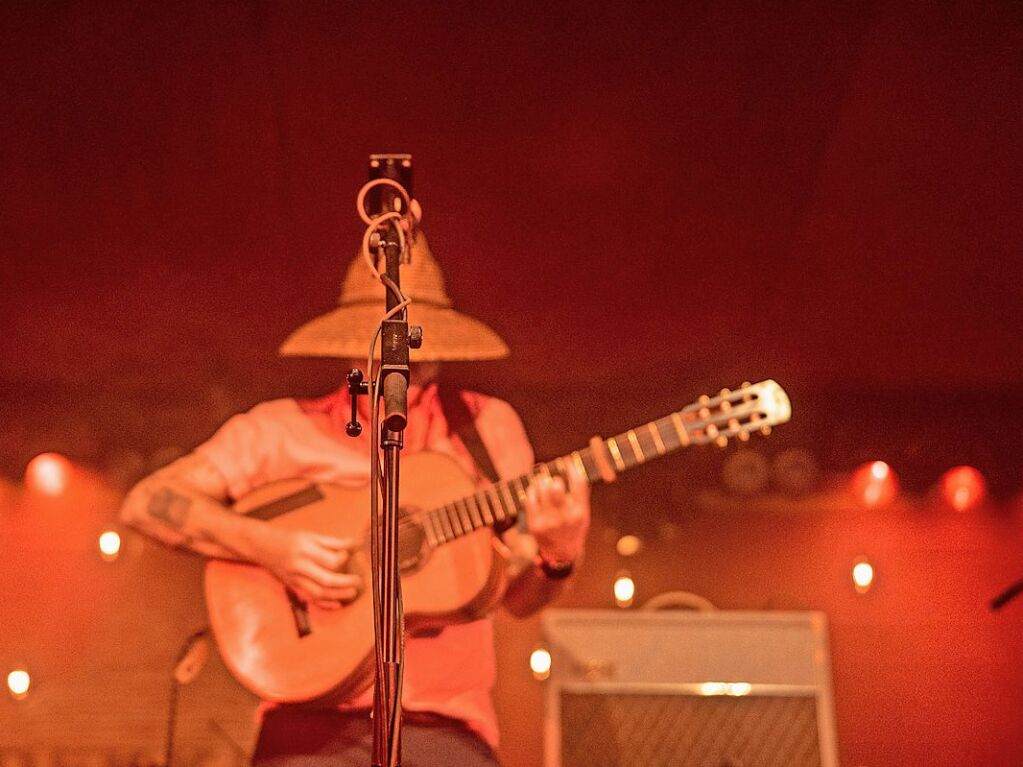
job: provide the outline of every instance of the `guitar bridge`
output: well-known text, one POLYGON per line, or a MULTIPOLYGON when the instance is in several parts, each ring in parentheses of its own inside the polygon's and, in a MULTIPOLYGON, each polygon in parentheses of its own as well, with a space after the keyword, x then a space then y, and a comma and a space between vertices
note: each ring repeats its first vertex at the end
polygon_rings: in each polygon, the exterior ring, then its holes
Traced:
POLYGON ((300 599, 292 589, 286 588, 286 593, 292 612, 298 636, 302 638, 311 634, 311 626, 309 620, 309 615, 306 603, 300 599))

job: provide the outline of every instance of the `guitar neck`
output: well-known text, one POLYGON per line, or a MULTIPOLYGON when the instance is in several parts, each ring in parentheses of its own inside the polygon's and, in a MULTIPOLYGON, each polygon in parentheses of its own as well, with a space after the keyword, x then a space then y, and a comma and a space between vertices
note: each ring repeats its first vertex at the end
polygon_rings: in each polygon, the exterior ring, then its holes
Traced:
POLYGON ((545 463, 538 464, 525 474, 498 482, 475 493, 430 510, 423 515, 423 525, 430 543, 435 546, 454 540, 484 527, 512 525, 524 512, 528 488, 537 478, 559 476, 567 481, 570 466, 575 466, 588 483, 613 482, 619 473, 657 458, 693 445, 713 443, 723 447, 733 437, 745 441, 754 433, 768 434, 771 426, 788 421, 791 412, 788 397, 777 383, 769 380, 754 384, 746 384, 734 391, 724 389, 715 397, 704 396, 680 411, 606 439, 594 437, 588 446, 545 463))

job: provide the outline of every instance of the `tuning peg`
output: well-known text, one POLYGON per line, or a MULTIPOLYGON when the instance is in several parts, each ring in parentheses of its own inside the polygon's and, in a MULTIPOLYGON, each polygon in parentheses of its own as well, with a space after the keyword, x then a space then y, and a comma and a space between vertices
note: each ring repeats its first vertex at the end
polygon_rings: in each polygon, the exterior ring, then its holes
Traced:
POLYGON ((717 437, 719 433, 719 430, 717 426, 713 424, 709 424, 705 429, 707 436, 713 439, 717 437))
POLYGON ((740 431, 737 436, 740 441, 744 442, 748 442, 750 438, 749 432, 745 431, 740 431))
POLYGON ((715 441, 715 444, 720 448, 725 448, 728 443, 728 437, 724 435, 719 435, 715 441))
POLYGON ((697 400, 698 403, 702 405, 707 405, 710 401, 710 397, 705 394, 700 396, 697 400))
POLYGON ((770 425, 766 425, 760 429, 760 433, 764 436, 769 436, 772 430, 770 425))
POLYGON ((698 416, 702 419, 710 419, 711 410, 707 407, 702 407, 698 412, 698 416))
POLYGON ((719 393, 720 398, 726 398, 730 396, 731 392, 728 388, 722 388, 719 393))
POLYGON ((727 400, 723 400, 719 406, 721 411, 726 412, 730 411, 732 407, 732 403, 727 400))

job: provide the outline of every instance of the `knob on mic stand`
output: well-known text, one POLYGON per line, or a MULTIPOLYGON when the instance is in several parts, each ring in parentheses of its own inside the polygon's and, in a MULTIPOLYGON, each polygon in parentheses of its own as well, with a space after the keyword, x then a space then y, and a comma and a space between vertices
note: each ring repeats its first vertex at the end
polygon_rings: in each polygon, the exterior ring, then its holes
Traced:
POLYGON ((362 432, 362 426, 358 419, 358 398, 362 395, 368 394, 368 384, 364 382, 364 375, 362 371, 356 368, 352 368, 347 374, 348 390, 350 396, 351 406, 350 420, 345 427, 346 434, 350 437, 358 437, 362 432))

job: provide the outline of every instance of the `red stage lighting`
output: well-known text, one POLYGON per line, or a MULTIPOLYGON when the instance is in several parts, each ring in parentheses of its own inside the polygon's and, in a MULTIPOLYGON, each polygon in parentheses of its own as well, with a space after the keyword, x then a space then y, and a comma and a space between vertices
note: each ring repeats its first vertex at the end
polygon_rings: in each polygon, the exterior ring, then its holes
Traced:
POLYGON ((982 474, 973 467, 964 465, 951 468, 942 476, 940 483, 943 496, 949 505, 957 511, 964 512, 976 507, 983 501, 987 493, 986 483, 982 474))
POLYGON ((69 483, 71 471, 71 464, 66 458, 59 454, 50 452, 41 454, 32 459, 26 467, 25 478, 26 484, 36 491, 46 495, 55 496, 59 495, 65 491, 69 483))
POLYGON ((868 507, 875 507, 887 504, 894 500, 898 491, 898 480, 888 464, 882 461, 874 461, 863 465, 854 472, 852 480, 853 491, 858 499, 868 507))

